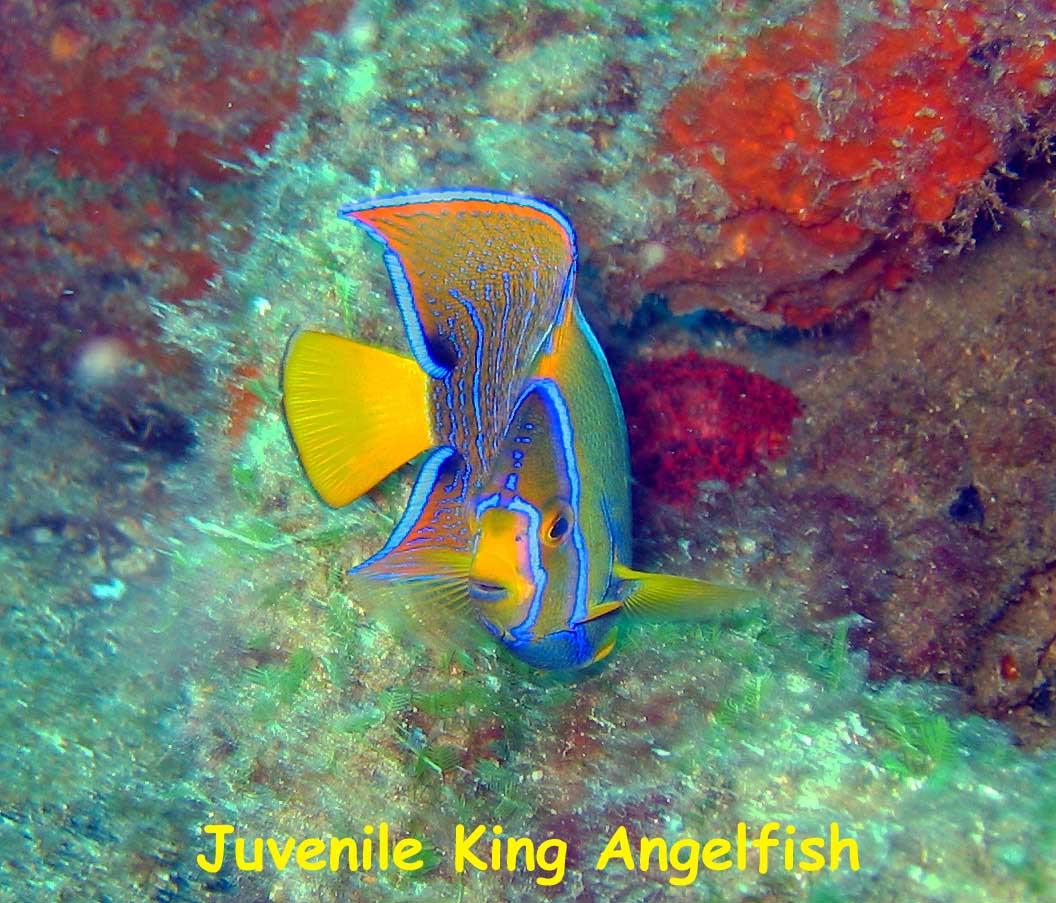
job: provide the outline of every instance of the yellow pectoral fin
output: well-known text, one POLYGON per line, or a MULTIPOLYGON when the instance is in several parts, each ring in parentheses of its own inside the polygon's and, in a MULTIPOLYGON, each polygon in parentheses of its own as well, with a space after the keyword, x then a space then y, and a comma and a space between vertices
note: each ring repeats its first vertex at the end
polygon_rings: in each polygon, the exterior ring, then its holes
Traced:
POLYGON ((309 480, 322 499, 337 508, 354 500, 400 466, 434 445, 428 409, 428 377, 413 359, 337 336, 315 332, 302 332, 292 337, 283 369, 284 409, 291 433, 309 480))
POLYGON ((623 599, 623 606, 628 615, 655 620, 685 619, 693 620, 730 608, 748 604, 759 599, 758 592, 746 588, 714 584, 691 578, 641 572, 616 564, 614 571, 615 577, 630 583, 628 595, 623 599))

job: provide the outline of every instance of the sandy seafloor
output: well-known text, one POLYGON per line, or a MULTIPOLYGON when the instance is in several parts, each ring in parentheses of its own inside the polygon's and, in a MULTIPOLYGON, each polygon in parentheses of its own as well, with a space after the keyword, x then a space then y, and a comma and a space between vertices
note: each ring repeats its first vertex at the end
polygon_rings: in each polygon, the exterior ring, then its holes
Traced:
MULTIPOLYGON (((712 480, 682 509, 637 492, 637 566, 759 586, 766 603, 703 625, 635 626, 605 666, 571 678, 532 673, 489 644, 453 648, 432 637, 400 637, 345 591, 344 571, 379 547, 400 514, 415 472, 413 464, 343 511, 323 506, 302 474, 282 420, 278 379, 285 342, 297 327, 321 328, 398 348, 404 341, 377 246, 334 215, 338 203, 397 190, 469 183, 548 196, 598 241, 647 228, 649 206, 636 206, 633 172, 647 157, 662 100, 722 41, 705 7, 653 4, 636 11, 642 33, 625 46, 626 18, 591 7, 588 26, 554 5, 537 47, 479 57, 510 16, 499 3, 478 9, 363 2, 340 29, 303 49, 300 104, 244 182, 182 185, 219 212, 207 247, 222 267, 203 297, 165 303, 123 287, 96 342, 6 346, 0 457, 0 901, 232 901, 812 901, 1056 901, 1056 757, 1052 729, 1056 598, 1050 566, 1056 555, 1056 317, 1056 180, 1036 162, 974 241, 830 327, 767 331, 715 315, 635 324, 606 313, 605 280, 585 254, 583 301, 613 359, 696 350, 763 374, 791 388, 802 406, 784 454, 735 487, 712 480), (705 870, 683 887, 673 872, 594 869, 599 851, 622 824, 632 837, 734 838, 739 821, 753 834, 771 820, 803 837, 838 830, 857 841, 860 869, 784 870, 776 852, 765 875, 751 849, 744 869, 705 870), (355 837, 380 821, 425 843, 422 869, 412 872, 199 869, 203 824, 233 824, 241 837, 355 837), (535 872, 453 872, 457 825, 502 824, 505 834, 567 841, 568 859, 561 882, 541 888, 535 872), (586 87, 618 55, 642 81, 639 99, 598 148, 576 129, 576 111, 596 102, 586 87), (141 418, 140 390, 156 421, 185 420, 197 441, 131 442, 114 420, 141 418), (184 363, 154 372, 128 348, 146 316, 156 341, 184 363), (249 239, 225 244, 225 228, 249 239)), ((762 8, 732 3, 719 19, 756 29, 762 8)), ((8 167, 28 180, 24 159, 8 167)))

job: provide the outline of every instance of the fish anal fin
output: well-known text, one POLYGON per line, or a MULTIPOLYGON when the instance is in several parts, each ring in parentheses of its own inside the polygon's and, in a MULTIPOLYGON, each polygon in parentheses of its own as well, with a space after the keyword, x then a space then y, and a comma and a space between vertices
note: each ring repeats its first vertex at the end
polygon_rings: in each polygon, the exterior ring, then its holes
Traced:
POLYGON ((746 605, 758 600, 758 593, 750 589, 711 583, 692 578, 636 571, 617 564, 613 574, 626 585, 622 605, 627 614, 637 618, 656 620, 696 620, 728 609, 746 605))
POLYGON ((306 330, 295 335, 289 345, 283 369, 284 408, 289 428, 308 478, 324 501, 337 508, 353 501, 399 467, 434 445, 428 407, 428 377, 413 359, 338 336, 306 330))

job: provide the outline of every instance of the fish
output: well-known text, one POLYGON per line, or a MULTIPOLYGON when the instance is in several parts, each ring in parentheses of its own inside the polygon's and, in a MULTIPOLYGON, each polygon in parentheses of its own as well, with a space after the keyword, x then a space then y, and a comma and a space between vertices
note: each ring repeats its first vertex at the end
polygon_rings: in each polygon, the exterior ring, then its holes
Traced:
POLYGON ((578 251, 574 229, 560 209, 532 197, 482 189, 445 189, 380 197, 342 206, 338 213, 380 243, 410 355, 307 329, 292 336, 282 365, 283 404, 290 435, 309 481, 323 501, 336 508, 351 503, 404 464, 422 458, 406 508, 383 547, 349 572, 367 598, 394 588, 412 600, 424 620, 442 613, 478 624, 521 661, 544 671, 585 668, 609 657, 626 618, 693 619, 755 600, 754 590, 632 569, 631 483, 627 431, 611 369, 575 295, 578 251))

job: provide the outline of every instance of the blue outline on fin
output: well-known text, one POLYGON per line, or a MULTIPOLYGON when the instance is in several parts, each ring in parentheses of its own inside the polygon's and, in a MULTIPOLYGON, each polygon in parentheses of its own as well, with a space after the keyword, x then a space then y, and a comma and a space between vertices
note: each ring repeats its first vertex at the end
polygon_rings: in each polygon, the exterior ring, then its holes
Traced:
POLYGON ((420 470, 411 493, 407 506, 397 525, 382 548, 368 559, 350 569, 347 573, 354 574, 384 558, 404 541, 423 511, 437 484, 442 467, 457 452, 449 446, 440 446, 432 451, 420 470))
MULTIPOLYGON (((414 303, 412 290, 404 267, 397 253, 386 246, 383 259, 396 299, 398 308, 413 355, 424 371, 430 376, 442 380, 447 378, 451 371, 437 363, 429 352, 427 341, 423 325, 414 303)), ((350 220, 361 226, 366 225, 354 220, 350 220)), ((369 233, 375 231, 368 228, 369 233)))
POLYGON ((337 214, 365 231, 385 248, 384 260, 412 352, 417 362, 428 375, 438 379, 445 379, 451 371, 440 365, 429 353, 424 327, 417 311, 406 270, 398 255, 377 229, 355 218, 352 214, 377 208, 403 206, 408 204, 450 201, 476 201, 488 203, 521 205, 545 214, 555 221, 566 235, 571 251, 571 264, 562 291, 563 301, 573 294, 578 264, 578 245, 573 225, 558 208, 530 196, 473 188, 458 189, 452 188, 426 192, 397 193, 342 205, 337 214))
POLYGON ((593 330, 590 326, 581 308, 577 305, 574 314, 576 322, 587 342, 588 346, 598 361, 612 400, 616 409, 619 423, 626 435, 626 425, 622 402, 617 389, 609 362, 593 330))
MULTIPOLYGON (((391 193, 359 202, 352 202, 341 206, 338 211, 339 216, 346 219, 350 213, 385 207, 401 206, 411 203, 425 203, 455 200, 476 201, 488 203, 510 203, 528 207, 552 217, 567 235, 572 251, 573 263, 578 262, 578 248, 575 231, 571 223, 561 210, 545 201, 532 196, 480 188, 444 188, 424 192, 412 191, 391 193)), ((373 228, 356 222, 384 244, 384 239, 379 236, 373 228)))

